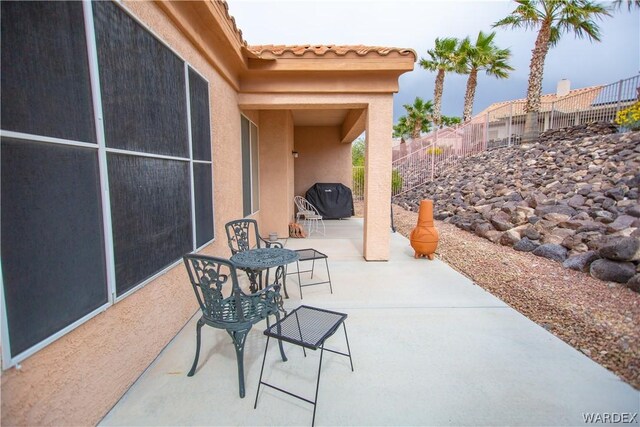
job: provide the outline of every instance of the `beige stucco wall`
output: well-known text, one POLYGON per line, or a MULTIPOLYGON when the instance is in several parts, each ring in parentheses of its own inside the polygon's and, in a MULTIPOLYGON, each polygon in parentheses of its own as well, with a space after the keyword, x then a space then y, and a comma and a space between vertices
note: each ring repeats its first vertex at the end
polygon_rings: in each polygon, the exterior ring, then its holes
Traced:
POLYGON ((294 148, 300 155, 295 161, 295 195, 304 196, 307 190, 317 182, 332 183, 341 183, 351 188, 352 182, 351 144, 341 143, 341 126, 296 126, 294 133, 295 143, 294 148))
MULTIPOLYGON (((196 311, 197 305, 184 268, 181 264, 22 362, 20 369, 12 368, 2 373, 1 397, 1 425, 94 425, 100 420, 196 311)), ((241 161, 240 128, 240 112, 237 106, 237 94, 212 68, 154 4, 146 2, 128 2, 124 4, 209 81, 210 87, 213 154, 215 227, 216 240, 202 252, 229 257, 224 230, 225 222, 242 216, 242 205, 241 161)), ((193 354, 185 352, 185 359, 179 374, 185 375, 191 365, 193 354)))
POLYGON ((277 232, 279 237, 288 237, 288 224, 293 215, 293 199, 294 159, 292 153, 294 145, 293 120, 290 110, 266 110, 260 112, 259 133, 260 179, 260 202, 259 225, 262 236, 267 237, 270 232, 277 232))

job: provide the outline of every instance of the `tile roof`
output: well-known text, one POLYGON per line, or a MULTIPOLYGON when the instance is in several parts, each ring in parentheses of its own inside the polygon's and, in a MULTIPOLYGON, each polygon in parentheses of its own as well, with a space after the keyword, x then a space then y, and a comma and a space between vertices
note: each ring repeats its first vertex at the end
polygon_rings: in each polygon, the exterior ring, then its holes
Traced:
POLYGON ((297 57, 301 57, 308 53, 317 56, 322 57, 329 53, 339 56, 345 56, 350 53, 354 53, 360 56, 366 56, 370 54, 376 54, 379 56, 387 56, 394 51, 403 56, 412 55, 417 58, 416 52, 412 49, 392 47, 353 45, 255 45, 247 47, 251 52, 259 56, 265 54, 269 54, 273 56, 283 56, 287 54, 291 54, 297 57))
POLYGON ((211 0, 215 3, 217 3, 223 7, 226 17, 231 26, 233 30, 239 38, 242 46, 247 46, 247 42, 243 39, 242 30, 239 29, 236 23, 235 19, 229 12, 229 6, 227 0, 211 0))
MULTIPOLYGON (((593 86, 570 90, 566 95, 559 97, 554 93, 541 95, 540 101, 542 105, 541 107, 541 111, 549 110, 551 107, 551 103, 565 100, 572 97, 573 103, 581 107, 588 107, 599 92, 596 90, 603 87, 603 85, 596 85, 598 86, 593 86)), ((485 115, 487 112, 499 110, 512 105, 517 108, 512 112, 515 114, 524 114, 524 104, 526 104, 526 98, 522 98, 513 100, 498 102, 492 104, 476 116, 485 115)))

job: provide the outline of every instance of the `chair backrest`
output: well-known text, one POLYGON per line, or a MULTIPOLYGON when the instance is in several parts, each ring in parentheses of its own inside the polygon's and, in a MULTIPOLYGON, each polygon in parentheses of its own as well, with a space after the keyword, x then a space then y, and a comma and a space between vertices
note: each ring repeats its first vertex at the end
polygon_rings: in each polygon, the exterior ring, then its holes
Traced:
POLYGON ((183 259, 195 294, 204 316, 211 321, 225 323, 237 321, 244 321, 243 312, 241 308, 241 298, 243 294, 239 287, 236 270, 234 264, 226 259, 193 254, 186 254, 183 259), (229 299, 236 299, 230 305, 229 299), (224 293, 228 293, 226 299, 224 293))
POLYGON ((295 196, 294 198, 294 202, 298 210, 298 212, 303 213, 308 212, 316 215, 320 215, 317 209, 305 198, 301 196, 295 196))
POLYGON ((260 248, 260 242, 257 221, 253 219, 242 219, 231 221, 225 224, 225 227, 228 240, 228 244, 232 254, 245 251, 256 247, 260 248))

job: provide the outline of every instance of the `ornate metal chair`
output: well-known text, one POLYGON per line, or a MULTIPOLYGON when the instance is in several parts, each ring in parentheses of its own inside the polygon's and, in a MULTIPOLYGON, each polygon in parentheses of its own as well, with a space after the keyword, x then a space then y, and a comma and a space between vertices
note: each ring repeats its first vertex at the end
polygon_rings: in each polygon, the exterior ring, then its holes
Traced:
MULTIPOLYGON (((277 275, 275 284, 248 296, 240 289, 234 264, 226 259, 193 254, 188 254, 183 257, 193 289, 202 312, 202 316, 197 323, 197 344, 194 362, 187 376, 194 376, 198 362, 201 342, 201 328, 205 324, 218 329, 224 329, 232 338, 236 353, 238 369, 239 387, 239 394, 242 399, 245 395, 243 354, 246 337, 254 324, 266 319, 269 328, 269 315, 275 315, 277 322, 280 318, 278 306, 280 284, 283 279, 282 274, 277 275), (225 287, 231 287, 229 296, 225 297, 222 292, 225 287)), ((283 362, 287 360, 280 341, 280 350, 283 362)))
MULTIPOLYGON (((271 242, 264 239, 260 236, 258 228, 257 221, 253 219, 240 219, 226 223, 225 228, 228 240, 229 247, 233 256, 234 254, 256 248, 266 247, 283 248, 283 245, 279 242, 271 242)), ((260 289, 262 287, 262 274, 257 277, 260 289)), ((284 289, 285 298, 288 298, 288 295, 285 284, 284 289)), ((254 272, 239 268, 249 274, 254 272)))

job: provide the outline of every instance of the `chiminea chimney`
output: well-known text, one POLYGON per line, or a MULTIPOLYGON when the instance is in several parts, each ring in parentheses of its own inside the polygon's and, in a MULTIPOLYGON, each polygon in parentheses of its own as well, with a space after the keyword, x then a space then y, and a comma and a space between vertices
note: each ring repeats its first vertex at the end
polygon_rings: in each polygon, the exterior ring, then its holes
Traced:
POLYGON ((556 97, 561 97, 567 95, 570 91, 570 80, 566 79, 561 79, 557 84, 556 97))

